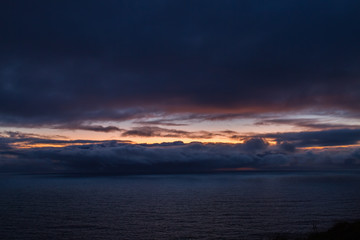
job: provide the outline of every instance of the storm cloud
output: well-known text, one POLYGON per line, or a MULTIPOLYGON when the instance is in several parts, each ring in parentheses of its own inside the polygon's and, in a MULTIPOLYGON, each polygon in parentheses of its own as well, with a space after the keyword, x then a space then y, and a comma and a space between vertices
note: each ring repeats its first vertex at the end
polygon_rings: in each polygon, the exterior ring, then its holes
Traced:
POLYGON ((0 8, 0 171, 80 172, 125 174, 130 173, 148 173, 213 172, 219 169, 338 169, 359 167, 360 115, 360 24, 360 2, 355 0, 282 0, 276 1, 254 0, 234 1, 190 0, 168 1, 162 0, 110 1, 49 1, 1 0, 0 8), (135 139, 154 141, 160 139, 158 143, 150 144, 131 142, 135 139), (204 143, 217 140, 235 143, 204 143), (165 138, 185 141, 162 142, 165 138))
POLYGON ((189 173, 218 172, 224 170, 250 169, 263 170, 278 170, 285 169, 289 170, 330 169, 360 168, 360 149, 348 149, 344 151, 303 151, 293 152, 283 151, 277 147, 270 147, 258 140, 249 140, 246 144, 213 144, 193 143, 185 144, 181 142, 158 144, 130 144, 113 141, 77 146, 70 146, 58 148, 4 149, 0 151, 0 172, 27 172, 68 173, 99 174, 143 174, 166 173, 189 173))
MULTIPOLYGON (((358 54, 360 50, 360 3, 355 0, 312 1, 308 0, 280 1, 142 1, 43 1, 5 0, 0 2, 0 49, 2 53, 0 59, 0 123, 5 126, 21 126, 56 125, 76 122, 95 121, 124 121, 130 119, 146 118, 148 113, 172 113, 220 114, 230 117, 238 114, 292 111, 302 109, 332 110, 338 109, 359 114, 360 104, 360 60, 358 54)), ((116 129, 92 128, 96 131, 111 131, 116 129)))
POLYGON ((264 137, 273 138, 278 142, 281 143, 291 143, 297 146, 303 147, 322 146, 330 146, 347 145, 351 145, 356 144, 360 142, 360 129, 336 129, 334 130, 317 131, 309 132, 299 132, 277 133, 261 135, 264 137))

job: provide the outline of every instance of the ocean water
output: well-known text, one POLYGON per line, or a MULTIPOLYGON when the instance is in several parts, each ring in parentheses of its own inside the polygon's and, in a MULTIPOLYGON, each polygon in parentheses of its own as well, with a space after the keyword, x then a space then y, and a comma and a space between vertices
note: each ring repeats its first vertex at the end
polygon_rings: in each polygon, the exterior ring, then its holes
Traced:
POLYGON ((0 175, 0 239, 26 239, 33 240, 48 239, 52 240, 63 239, 269 239, 278 233, 296 235, 313 231, 314 225, 319 231, 329 227, 337 221, 360 219, 360 172, 242 172, 225 174, 121 176, 106 176, 100 177, 48 175, 0 175))

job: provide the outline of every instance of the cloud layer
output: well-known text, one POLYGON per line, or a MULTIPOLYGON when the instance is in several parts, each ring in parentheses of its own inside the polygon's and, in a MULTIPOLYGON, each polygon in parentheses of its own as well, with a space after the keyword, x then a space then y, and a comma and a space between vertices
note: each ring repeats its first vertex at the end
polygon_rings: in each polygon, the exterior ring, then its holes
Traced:
MULTIPOLYGON (((155 112, 170 114, 183 112, 203 114, 228 113, 234 114, 292 111, 307 108, 327 110, 340 109, 359 114, 360 104, 359 59, 360 23, 359 4, 356 0, 307 1, 301 0, 291 1, 283 0, 274 2, 262 1, 142 1, 42 1, 6 0, 0 2, 1 25, 0 56, 0 121, 2 125, 23 126, 34 126, 80 122, 137 119, 155 112)), ((101 129, 109 132, 114 129, 101 129)))
POLYGON ((95 1, 1 0, 0 5, 0 132, 0 167, 0 171, 117 173, 151 173, 212 172, 221 169, 334 169, 359 167, 360 115, 360 24, 360 3, 356 0, 281 0, 277 1, 249 0, 240 1, 180 0, 95 1), (176 142, 153 144, 135 144, 129 141, 108 141, 78 140, 16 132, 25 129, 34 133, 46 132, 45 128, 57 128, 54 132, 82 130, 66 136, 78 137, 77 133, 87 132, 82 136, 109 136, 122 139, 165 138, 202 141, 222 139, 238 142, 238 144, 213 144, 176 142), (295 127, 281 132, 275 132, 280 124, 295 127), (328 148, 317 150, 304 150, 309 147, 328 148), (275 128, 261 131, 269 125, 275 128), (325 117, 315 120, 313 115, 325 117), (221 120, 229 124, 220 126, 221 120), (248 123, 252 128, 247 132, 248 123))
POLYGON ((309 137, 305 134, 303 142, 297 142, 301 134, 296 137, 291 136, 286 139, 289 143, 284 141, 272 146, 262 138, 251 138, 240 144, 223 144, 219 143, 207 144, 196 142, 186 144, 182 142, 177 142, 154 144, 134 144, 115 141, 72 141, 48 140, 37 138, 22 138, 18 135, 11 137, 0 137, 0 172, 28 172, 61 173, 104 174, 146 174, 169 173, 196 173, 229 171, 243 169, 270 170, 322 170, 355 169, 360 168, 360 148, 308 150, 296 149, 296 144, 303 146, 305 141, 309 141, 309 137), (56 144, 69 143, 67 147, 49 147, 15 148, 10 145, 16 142, 25 141, 36 143, 51 143, 56 144), (291 143, 295 138, 295 142, 291 143))

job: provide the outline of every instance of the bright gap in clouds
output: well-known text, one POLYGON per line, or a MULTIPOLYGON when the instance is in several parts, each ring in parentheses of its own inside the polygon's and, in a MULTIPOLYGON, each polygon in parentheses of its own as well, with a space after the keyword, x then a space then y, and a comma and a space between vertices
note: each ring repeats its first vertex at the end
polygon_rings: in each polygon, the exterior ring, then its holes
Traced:
MULTIPOLYGON (((0 132, 19 132, 25 134, 33 134, 40 135, 44 138, 55 139, 78 140, 104 141, 111 140, 129 141, 135 143, 146 143, 150 144, 155 143, 181 141, 185 143, 196 142, 203 142, 241 143, 248 138, 261 136, 272 145, 276 144, 276 140, 272 138, 265 138, 264 134, 293 132, 312 131, 352 128, 359 128, 360 124, 356 118, 348 118, 340 116, 293 113, 283 114, 263 114, 255 116, 243 117, 236 117, 228 119, 217 119, 213 120, 197 118, 196 117, 191 118, 184 114, 168 115, 164 117, 151 117, 122 121, 98 121, 94 122, 88 121, 79 125, 71 128, 64 125, 56 125, 33 128, 9 127, 4 127, 0 128, 0 132)), ((53 146, 51 145, 38 145, 38 147, 43 146, 53 146)))

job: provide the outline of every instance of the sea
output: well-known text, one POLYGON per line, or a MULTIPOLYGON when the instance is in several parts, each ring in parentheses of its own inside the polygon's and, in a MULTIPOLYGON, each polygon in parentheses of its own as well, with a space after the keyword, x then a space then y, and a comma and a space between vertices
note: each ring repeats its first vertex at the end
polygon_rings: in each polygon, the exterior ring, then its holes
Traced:
POLYGON ((62 239, 86 240, 97 239, 182 239, 243 239, 247 240, 264 239, 273 239, 280 235, 293 236, 302 236, 315 231, 323 231, 340 221, 351 221, 360 219, 360 171, 324 172, 320 171, 304 172, 262 172, 250 171, 244 172, 209 174, 107 176, 43 174, 0 174, 0 239, 38 240, 45 239, 53 240, 62 239))

